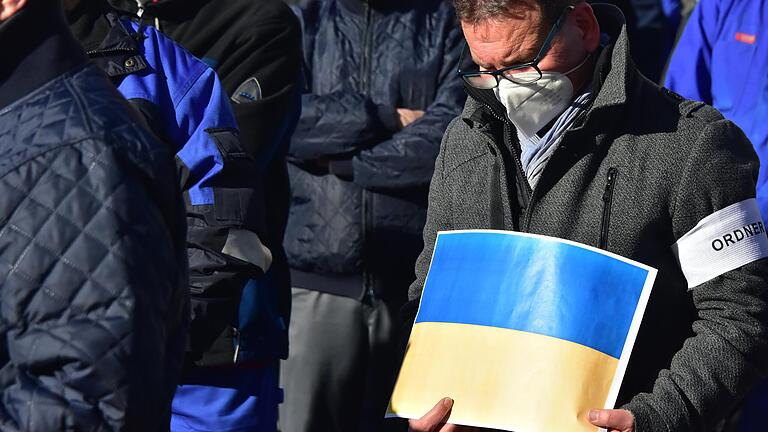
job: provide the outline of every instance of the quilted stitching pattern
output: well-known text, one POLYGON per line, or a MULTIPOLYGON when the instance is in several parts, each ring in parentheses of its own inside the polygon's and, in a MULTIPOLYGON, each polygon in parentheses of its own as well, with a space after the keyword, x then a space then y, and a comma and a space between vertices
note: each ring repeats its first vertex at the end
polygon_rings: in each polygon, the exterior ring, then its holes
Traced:
MULTIPOLYGON (((147 181, 175 183, 172 159, 165 149, 134 125, 130 114, 104 77, 90 67, 71 76, 61 77, 8 109, 0 118, 0 148, 7 156, 0 161, 0 328, 4 343, 0 355, 0 427, 4 430, 44 431, 63 430, 157 430, 167 419, 167 410, 183 353, 186 304, 185 255, 181 204, 174 194, 148 193, 147 181), (177 212, 167 212, 167 205, 158 205, 157 198, 176 204, 177 212)), ((161 193, 175 189, 159 187, 161 193)))
POLYGON ((293 267, 309 271, 341 273, 353 273, 362 271, 362 206, 360 189, 333 176, 313 176, 289 164, 289 171, 293 193, 286 235, 286 239, 290 239, 291 247, 286 247, 289 261, 293 267))
MULTIPOLYGON (((447 49, 448 33, 455 28, 453 10, 449 2, 435 0, 408 4, 400 10, 394 7, 385 14, 374 10, 371 27, 371 52, 365 69, 362 37, 365 18, 342 9, 341 1, 309 2, 315 7, 305 6, 305 50, 312 74, 310 86, 313 95, 326 97, 312 106, 306 106, 292 144, 291 155, 299 159, 317 159, 329 154, 347 153, 364 148, 371 139, 370 117, 360 99, 387 107, 426 107, 436 102, 447 49)), ((369 172, 361 173, 356 165, 354 182, 343 181, 331 175, 315 175, 295 165, 290 166, 292 200, 285 245, 290 265, 296 269, 319 273, 358 273, 371 270, 380 280, 397 273, 401 290, 412 275, 415 258, 421 249, 421 234, 426 212, 426 188, 416 191, 411 185, 400 187, 416 177, 429 180, 442 133, 449 120, 459 113, 463 92, 458 87, 454 93, 460 96, 445 96, 444 105, 433 111, 446 111, 439 121, 428 120, 409 131, 416 145, 391 145, 389 150, 365 156, 369 172), (362 203, 365 193, 372 203, 368 226, 363 225, 362 203), (371 186, 364 177, 384 178, 387 187, 371 186), (374 192, 386 189, 387 193, 364 192, 364 187, 374 192), (363 240, 365 229, 368 233, 367 243, 363 240)), ((372 144, 380 144, 386 139, 376 136, 372 144)))

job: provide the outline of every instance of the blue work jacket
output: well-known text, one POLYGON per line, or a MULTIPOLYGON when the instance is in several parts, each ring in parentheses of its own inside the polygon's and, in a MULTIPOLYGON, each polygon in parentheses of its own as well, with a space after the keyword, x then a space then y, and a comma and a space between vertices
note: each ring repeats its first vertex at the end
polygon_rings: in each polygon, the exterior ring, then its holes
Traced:
POLYGON ((674 52, 665 81, 667 87, 687 98, 711 104, 741 128, 752 142, 761 162, 761 166, 757 186, 757 198, 764 219, 768 212, 768 110, 768 9, 764 1, 712 0, 701 0, 694 10, 674 52))
MULTIPOLYGON (((229 99, 216 74, 211 68, 152 27, 94 10, 97 16, 84 24, 75 23, 75 28, 91 32, 81 36, 89 44, 98 46, 88 51, 89 56, 107 73, 124 97, 142 113, 150 128, 170 146, 176 155, 181 187, 187 205, 188 247, 192 320, 187 348, 187 362, 200 366, 233 364, 238 362, 241 342, 244 336, 238 321, 244 287, 253 280, 262 278, 271 263, 271 255, 259 238, 265 238, 264 192, 260 165, 241 143, 229 99)), ((253 311, 246 309, 245 314, 250 317, 253 311)))

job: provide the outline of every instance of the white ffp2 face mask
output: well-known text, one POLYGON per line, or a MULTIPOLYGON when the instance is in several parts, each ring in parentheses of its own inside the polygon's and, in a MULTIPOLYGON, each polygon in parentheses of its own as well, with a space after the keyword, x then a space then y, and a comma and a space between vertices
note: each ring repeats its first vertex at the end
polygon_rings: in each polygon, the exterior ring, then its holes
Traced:
MULTIPOLYGON (((567 75, 581 67, 589 59, 589 55, 578 65, 565 73, 543 71, 540 79, 534 82, 526 84, 518 84, 502 78, 494 91, 497 99, 503 104, 506 109, 508 117, 522 135, 527 138, 533 138, 536 133, 565 110, 573 97, 574 88, 567 75)), ((538 75, 536 71, 517 74, 524 81, 527 75, 532 75, 531 79, 538 75)))

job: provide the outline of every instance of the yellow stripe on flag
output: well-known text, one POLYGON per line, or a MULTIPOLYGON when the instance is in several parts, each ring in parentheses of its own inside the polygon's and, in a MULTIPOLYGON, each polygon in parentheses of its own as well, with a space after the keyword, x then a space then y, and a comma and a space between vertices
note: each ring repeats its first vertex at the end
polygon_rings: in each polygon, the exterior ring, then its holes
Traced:
POLYGON ((536 430, 569 431, 597 431, 584 419, 588 409, 603 408, 618 363, 617 359, 590 348, 568 341, 540 335, 495 327, 448 323, 421 322, 414 325, 405 359, 390 404, 390 412, 402 417, 417 418, 429 411, 441 398, 448 396, 455 400, 449 423, 499 428, 521 432, 536 430))

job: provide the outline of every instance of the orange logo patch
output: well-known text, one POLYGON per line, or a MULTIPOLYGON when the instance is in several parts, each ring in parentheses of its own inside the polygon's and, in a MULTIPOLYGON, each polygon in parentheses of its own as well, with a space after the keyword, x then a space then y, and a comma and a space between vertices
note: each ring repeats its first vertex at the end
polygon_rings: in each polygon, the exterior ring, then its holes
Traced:
POLYGON ((752 34, 743 33, 741 32, 737 32, 735 36, 736 40, 745 43, 750 44, 754 44, 756 41, 756 36, 752 34))

